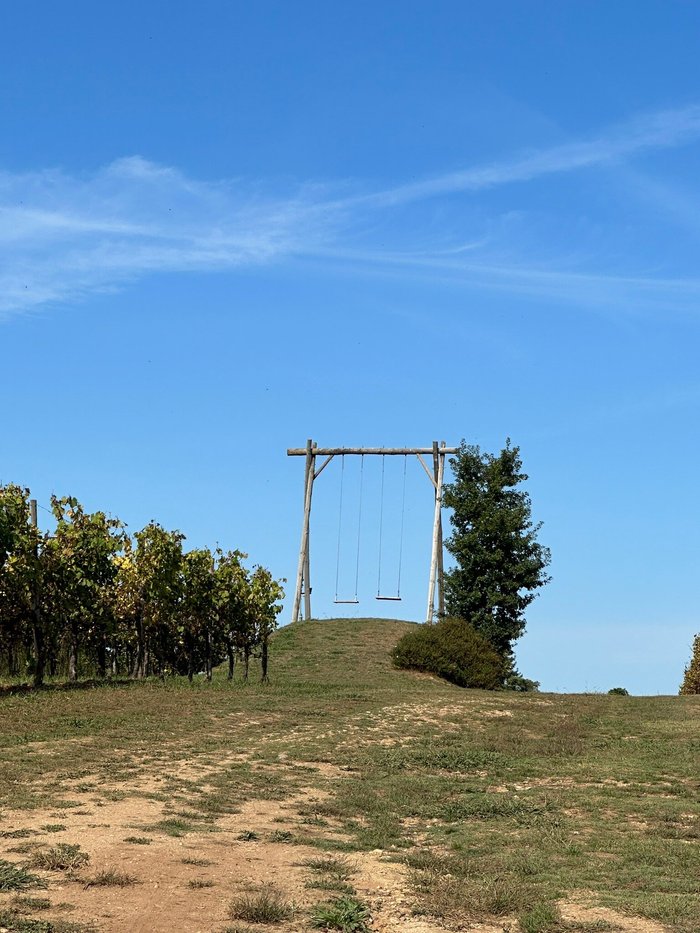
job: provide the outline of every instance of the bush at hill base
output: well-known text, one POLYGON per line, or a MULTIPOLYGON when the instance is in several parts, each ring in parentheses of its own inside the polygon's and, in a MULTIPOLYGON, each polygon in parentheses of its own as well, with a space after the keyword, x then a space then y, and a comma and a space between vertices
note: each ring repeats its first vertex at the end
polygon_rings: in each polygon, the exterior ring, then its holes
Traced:
POLYGON ((694 637, 692 658, 685 672, 684 680, 680 690, 680 695, 700 695, 700 633, 694 637))
POLYGON ((433 673, 460 687, 495 689, 502 687, 509 671, 507 663, 494 649, 488 640, 463 619, 448 618, 434 625, 422 625, 403 636, 393 651, 392 657, 396 667, 433 673))

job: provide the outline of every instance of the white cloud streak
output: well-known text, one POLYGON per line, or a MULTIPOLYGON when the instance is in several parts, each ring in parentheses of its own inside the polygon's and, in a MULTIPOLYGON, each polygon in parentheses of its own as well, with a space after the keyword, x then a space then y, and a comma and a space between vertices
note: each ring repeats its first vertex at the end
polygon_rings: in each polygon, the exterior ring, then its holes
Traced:
POLYGON ((395 187, 358 199, 368 203, 390 206, 441 195, 481 191, 507 184, 530 181, 544 176, 609 165, 647 150, 679 146, 697 139, 700 135, 700 105, 686 108, 664 111, 620 125, 607 134, 589 141, 560 145, 489 165, 441 175, 432 179, 395 187))
POLYGON ((553 175, 622 162, 643 151, 679 146, 700 138, 700 106, 657 113, 620 126, 592 140, 553 147, 506 160, 376 192, 347 197, 332 197, 327 189, 308 184, 291 197, 272 197, 239 181, 212 183, 193 180, 175 169, 156 165, 138 157, 121 159, 90 176, 71 176, 58 170, 23 174, 0 173, 0 311, 19 311, 113 289, 147 273, 225 269, 259 265, 293 257, 337 258, 367 265, 404 266, 468 278, 477 287, 499 287, 519 291, 538 290, 561 296, 585 282, 589 290, 617 293, 631 290, 654 298, 656 292, 697 296, 698 284, 695 280, 651 280, 594 276, 472 260, 483 243, 478 239, 442 252, 397 253, 349 248, 349 242, 357 242, 357 229, 390 217, 392 208, 445 195, 472 193, 553 175))

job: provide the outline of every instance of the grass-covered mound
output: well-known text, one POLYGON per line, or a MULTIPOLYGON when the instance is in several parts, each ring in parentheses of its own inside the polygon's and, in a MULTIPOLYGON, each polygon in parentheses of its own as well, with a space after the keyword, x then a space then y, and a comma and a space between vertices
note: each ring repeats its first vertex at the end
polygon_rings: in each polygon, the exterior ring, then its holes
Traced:
POLYGON ((486 638, 465 621, 457 618, 448 618, 434 625, 423 625, 405 634, 393 650, 393 660, 396 667, 433 673, 460 687, 492 689, 502 686, 507 672, 505 663, 486 638))

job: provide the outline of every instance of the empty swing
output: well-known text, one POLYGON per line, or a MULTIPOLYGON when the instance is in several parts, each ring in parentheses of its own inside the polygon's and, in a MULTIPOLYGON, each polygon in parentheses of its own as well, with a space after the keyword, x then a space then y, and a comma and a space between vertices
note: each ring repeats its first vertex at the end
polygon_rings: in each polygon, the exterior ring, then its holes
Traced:
POLYGON ((339 582, 342 530, 345 454, 341 459, 341 474, 339 504, 338 534, 336 564, 335 604, 359 604, 358 593, 360 556, 360 539, 362 512, 363 479, 364 465, 364 453, 361 457, 359 485, 359 502, 357 528, 357 535, 354 598, 339 598, 339 582))
POLYGON ((388 595, 382 594, 381 576, 382 572, 382 550, 383 528, 384 498, 384 478, 385 456, 382 456, 382 466, 380 500, 379 543, 378 575, 377 594, 375 598, 382 601, 401 601, 402 598, 400 594, 402 562, 405 508, 407 458, 404 454, 403 484, 402 491, 401 515, 396 594, 388 595))

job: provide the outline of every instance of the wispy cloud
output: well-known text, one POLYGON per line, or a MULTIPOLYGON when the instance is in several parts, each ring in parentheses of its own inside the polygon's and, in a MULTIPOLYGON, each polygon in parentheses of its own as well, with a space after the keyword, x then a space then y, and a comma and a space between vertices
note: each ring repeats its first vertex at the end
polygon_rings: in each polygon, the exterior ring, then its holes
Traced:
POLYGON ((646 279, 540 267, 528 255, 510 263, 479 254, 491 241, 481 230, 461 232, 437 250, 422 242, 419 223, 412 238, 419 246, 411 251, 375 250, 366 232, 379 222, 391 223, 392 209, 446 195, 483 192, 493 188, 625 161, 647 150, 676 147, 700 138, 700 106, 656 113, 616 127, 592 139, 560 145, 412 183, 349 196, 309 183, 290 195, 269 195, 261 184, 232 180, 212 183, 193 180, 177 170, 134 157, 119 160, 91 175, 73 176, 57 170, 22 174, 0 173, 0 246, 4 260, 0 270, 0 310, 15 311, 71 299, 99 290, 111 289, 151 272, 222 270, 295 257, 334 258, 370 266, 407 267, 467 278, 475 287, 497 287, 565 296, 573 290, 612 295, 633 292, 655 301, 657 292, 697 299, 697 280, 646 279))
POLYGON ((700 105, 660 112, 625 123, 592 140, 566 144, 532 152, 488 165, 445 174, 411 184, 402 185, 365 196, 362 200, 368 203, 387 205, 400 204, 435 196, 460 192, 480 191, 502 185, 528 181, 545 176, 611 164, 646 150, 675 147, 697 139, 700 135, 700 105))

